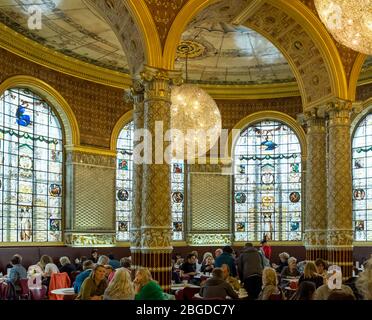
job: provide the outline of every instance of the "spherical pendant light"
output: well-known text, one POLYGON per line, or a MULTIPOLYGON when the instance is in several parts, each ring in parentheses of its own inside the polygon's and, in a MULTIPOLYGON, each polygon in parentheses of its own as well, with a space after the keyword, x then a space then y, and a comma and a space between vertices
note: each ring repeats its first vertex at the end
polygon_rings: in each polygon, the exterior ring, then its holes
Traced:
POLYGON ((173 87, 171 97, 172 106, 171 107, 171 129, 177 129, 182 133, 182 137, 175 137, 173 141, 173 156, 176 157, 182 154, 185 158, 194 157, 199 157, 205 155, 217 142, 221 132, 221 117, 220 112, 216 103, 211 96, 202 89, 195 85, 191 84, 184 84, 182 85, 173 87))
POLYGON ((372 0, 315 0, 315 5, 320 18, 328 30, 338 42, 354 50, 368 55, 372 55, 372 0))

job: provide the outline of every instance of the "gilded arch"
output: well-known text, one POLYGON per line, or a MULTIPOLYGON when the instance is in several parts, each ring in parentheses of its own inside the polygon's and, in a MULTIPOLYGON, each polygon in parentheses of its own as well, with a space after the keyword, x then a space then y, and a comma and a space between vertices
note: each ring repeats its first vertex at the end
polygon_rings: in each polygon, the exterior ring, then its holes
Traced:
POLYGON ((351 71, 349 82, 348 92, 349 98, 350 100, 354 101, 356 97, 356 90, 358 81, 362 68, 367 56, 361 53, 359 53, 356 58, 351 71))
POLYGON ((56 109, 61 120, 65 133, 66 145, 80 145, 80 134, 78 124, 75 116, 72 110, 66 101, 61 94, 48 84, 43 81, 33 77, 29 76, 23 76, 19 75, 7 79, 0 84, 0 95, 6 90, 10 88, 17 87, 21 87, 30 89, 42 97, 45 98, 48 103, 56 109))
POLYGON ((117 143, 118 138, 121 131, 126 124, 133 120, 133 110, 130 110, 121 116, 121 117, 117 122, 115 125, 111 135, 110 145, 110 149, 111 151, 116 153, 117 143))
MULTIPOLYGON (((250 7, 245 17, 240 11, 230 22, 240 18, 239 23, 247 26, 264 35, 279 48, 288 60, 296 77, 300 88, 304 109, 316 104, 322 103, 335 96, 340 98, 347 99, 348 95, 346 76, 338 51, 325 28, 310 10, 302 3, 298 1, 272 0, 254 0, 250 2, 255 8, 250 7), (314 63, 318 68, 313 68, 314 63)), ((172 26, 165 45, 164 54, 164 68, 173 69, 177 45, 186 26, 199 13, 211 6, 218 8, 226 6, 226 1, 204 0, 205 1, 191 0, 183 7, 172 26)))
POLYGON ((100 14, 110 26, 115 33, 127 57, 131 75, 134 76, 140 72, 145 63, 156 67, 160 65, 162 54, 160 39, 152 17, 148 8, 143 0, 104 0, 85 0, 89 6, 100 14))
POLYGON ((232 159, 232 152, 236 142, 239 136, 233 134, 235 130, 235 132, 239 132, 253 123, 258 122, 264 120, 275 120, 280 121, 289 126, 294 132, 298 137, 301 148, 302 156, 302 161, 306 160, 307 156, 307 150, 306 135, 303 129, 300 125, 295 119, 288 115, 284 113, 276 111, 262 111, 253 113, 242 119, 236 124, 230 132, 227 143, 227 152, 229 158, 232 159))

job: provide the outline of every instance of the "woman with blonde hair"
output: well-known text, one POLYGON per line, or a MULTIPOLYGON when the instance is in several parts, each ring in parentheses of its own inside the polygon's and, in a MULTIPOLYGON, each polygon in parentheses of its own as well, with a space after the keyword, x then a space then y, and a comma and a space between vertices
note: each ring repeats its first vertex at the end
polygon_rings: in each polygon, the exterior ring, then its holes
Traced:
POLYGON ((203 259, 201 267, 201 272, 203 273, 208 272, 212 272, 214 268, 214 261, 212 253, 208 252, 207 252, 203 254, 203 259))
POLYGON ((370 258, 366 263, 364 271, 361 273, 359 273, 359 277, 356 282, 356 288, 358 289, 358 293, 362 295, 364 300, 372 300, 372 258, 370 258))
POLYGON ((131 276, 129 272, 126 268, 117 268, 114 276, 112 280, 105 291, 103 297, 104 300, 134 300, 135 294, 133 284, 131 280, 131 276))
POLYGON ((317 273, 317 271, 316 266, 314 262, 308 261, 305 266, 304 270, 304 274, 299 278, 299 284, 304 281, 309 281, 314 283, 316 287, 317 288, 324 284, 323 283, 324 280, 322 276, 317 273))
POLYGON ((273 299, 283 300, 284 296, 280 289, 278 287, 278 280, 277 275, 275 269, 274 269, 270 267, 265 267, 263 271, 262 278, 262 284, 263 282, 262 290, 258 296, 258 300, 275 300, 273 299))
POLYGON ((164 300, 165 298, 164 294, 162 289, 157 282, 153 280, 149 269, 145 268, 139 268, 136 273, 134 281, 135 291, 136 295, 135 296, 135 300, 164 300))

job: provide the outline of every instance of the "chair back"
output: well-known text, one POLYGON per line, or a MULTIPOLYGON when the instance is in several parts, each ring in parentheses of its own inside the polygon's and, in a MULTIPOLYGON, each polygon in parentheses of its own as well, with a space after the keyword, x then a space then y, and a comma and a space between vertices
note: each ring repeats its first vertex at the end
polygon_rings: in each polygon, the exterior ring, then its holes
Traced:
POLYGON ((281 292, 277 293, 279 294, 272 294, 270 295, 268 300, 283 300, 283 296, 281 292))
POLYGON ((62 300, 64 299, 63 295, 55 295, 50 292, 56 289, 69 288, 71 285, 71 281, 67 273, 65 272, 61 272, 63 273, 52 273, 50 278, 49 291, 49 299, 52 300, 62 300))
POLYGON ((72 284, 75 282, 76 278, 80 273, 80 271, 74 271, 70 273, 70 279, 72 284))
POLYGON ((195 294, 200 292, 200 288, 196 288, 186 287, 183 290, 184 301, 185 300, 192 300, 195 294))
POLYGON ((5 282, 0 283, 0 294, 1 300, 17 300, 16 290, 14 284, 10 282, 7 282, 3 281, 5 282))
POLYGON ((27 299, 29 298, 29 292, 28 279, 19 279, 20 293, 19 291, 20 297, 20 298, 27 299))
POLYGON ((47 299, 47 287, 44 285, 43 284, 41 288, 30 288, 30 296, 31 300, 43 300, 47 299))
POLYGON ((175 293, 175 296, 176 300, 184 300, 184 289, 179 289, 181 290, 177 290, 175 293))

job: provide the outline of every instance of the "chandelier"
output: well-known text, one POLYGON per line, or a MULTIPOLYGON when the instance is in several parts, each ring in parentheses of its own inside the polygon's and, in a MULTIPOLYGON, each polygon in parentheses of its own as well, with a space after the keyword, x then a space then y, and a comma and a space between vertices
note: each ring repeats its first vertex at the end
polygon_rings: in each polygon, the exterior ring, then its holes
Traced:
POLYGON ((338 42, 354 50, 368 55, 372 55, 372 0, 315 0, 315 5, 321 20, 325 25, 328 30, 338 42))
POLYGON ((204 156, 218 141, 221 131, 221 117, 220 112, 216 103, 210 95, 202 89, 196 85, 187 83, 187 66, 188 56, 186 52, 186 83, 180 86, 173 86, 171 94, 171 129, 177 129, 178 134, 172 135, 172 149, 173 157, 178 158, 187 159, 204 156))

